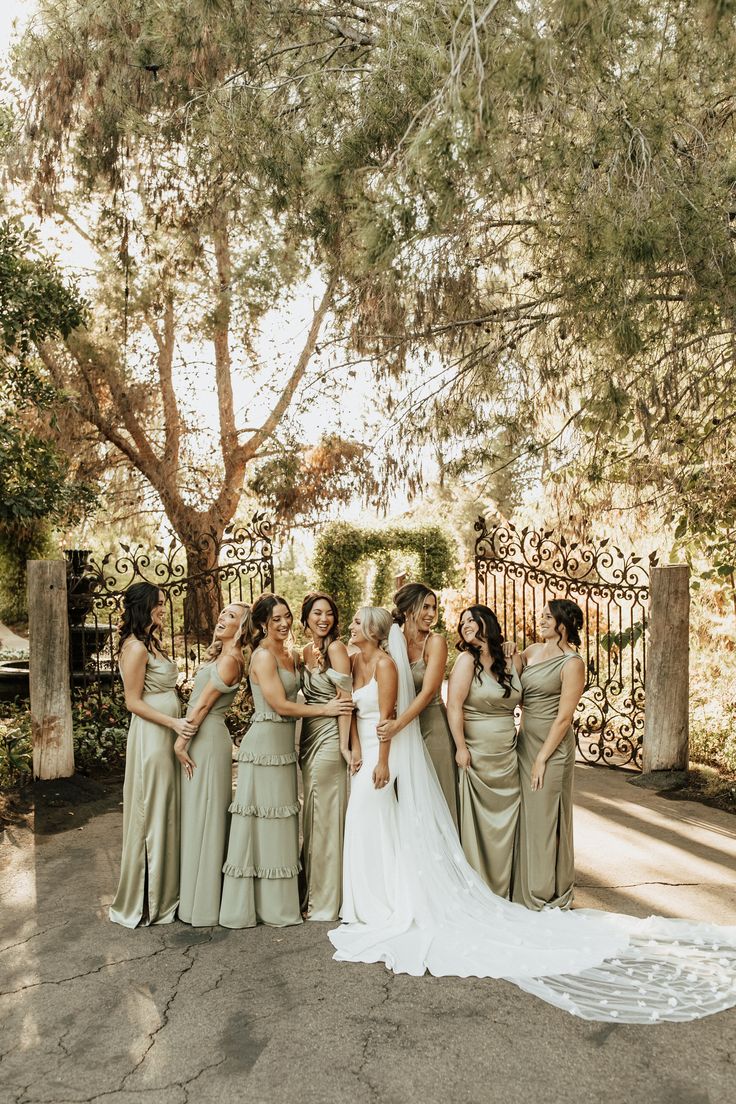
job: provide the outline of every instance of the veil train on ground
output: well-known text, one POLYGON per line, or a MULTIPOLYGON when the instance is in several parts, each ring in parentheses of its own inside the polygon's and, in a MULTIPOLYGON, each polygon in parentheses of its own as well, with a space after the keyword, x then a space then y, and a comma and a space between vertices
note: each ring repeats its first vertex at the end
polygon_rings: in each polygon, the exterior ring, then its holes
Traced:
MULTIPOLYGON (((722 927, 652 916, 645 920, 589 909, 532 911, 495 896, 466 861, 417 724, 414 720, 393 741, 390 766, 398 781, 397 838, 393 852, 396 869, 387 873, 386 882, 396 887, 392 916, 362 917, 359 923, 344 924, 329 933, 337 960, 358 963, 382 962, 397 974, 501 978, 576 1016, 595 1021, 638 1023, 693 1020, 736 1005, 736 927, 722 927)), ((389 636, 389 651, 397 665, 399 678, 398 713, 403 713, 415 695, 403 633, 394 625, 389 636)), ((345 879, 361 878, 361 870, 345 868, 345 879)))

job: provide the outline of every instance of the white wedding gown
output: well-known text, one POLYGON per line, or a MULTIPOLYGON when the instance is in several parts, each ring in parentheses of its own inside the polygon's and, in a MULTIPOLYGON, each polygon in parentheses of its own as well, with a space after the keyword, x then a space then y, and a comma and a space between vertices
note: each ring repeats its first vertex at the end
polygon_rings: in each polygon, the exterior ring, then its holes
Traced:
MULTIPOLYGON (((495 896, 466 861, 417 723, 412 721, 392 742, 389 761, 392 784, 376 791, 371 776, 378 757, 378 695, 375 680, 354 692, 364 764, 352 782, 345 829, 342 925, 329 933, 337 961, 382 962, 397 974, 502 978, 572 1014, 590 1020, 637 1023, 692 1020, 736 1005, 736 929, 654 917, 644 920, 592 910, 534 912, 495 896)), ((396 625, 389 636, 389 649, 399 671, 398 713, 402 713, 415 695, 403 635, 396 625)))

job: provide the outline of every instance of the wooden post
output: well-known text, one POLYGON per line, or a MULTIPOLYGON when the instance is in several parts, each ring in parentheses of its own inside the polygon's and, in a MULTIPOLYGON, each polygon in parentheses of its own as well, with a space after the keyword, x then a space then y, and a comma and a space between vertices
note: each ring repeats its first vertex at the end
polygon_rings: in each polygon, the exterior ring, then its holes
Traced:
POLYGON ((690 603, 689 582, 690 570, 687 565, 669 565, 651 568, 650 584, 649 645, 647 655, 645 717, 642 766, 644 773, 661 770, 687 770, 689 745, 689 611, 690 603))
POLYGON ((33 752, 33 779, 50 779, 68 777, 74 774, 74 759, 70 684, 66 565, 64 561, 50 560, 35 560, 27 563, 29 631, 30 692, 33 752))

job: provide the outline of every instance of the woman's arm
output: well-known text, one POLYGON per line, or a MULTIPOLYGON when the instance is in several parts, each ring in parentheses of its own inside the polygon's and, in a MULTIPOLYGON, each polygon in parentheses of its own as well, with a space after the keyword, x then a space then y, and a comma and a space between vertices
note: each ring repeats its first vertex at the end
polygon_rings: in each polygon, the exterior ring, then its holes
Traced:
POLYGON ((265 648, 260 648, 255 651, 251 660, 250 674, 258 676, 254 683, 259 687, 269 707, 281 716, 297 718, 302 717, 315 717, 349 715, 353 709, 352 699, 336 697, 326 704, 310 705, 293 702, 288 699, 279 676, 275 657, 265 648))
MULTIPOLYGON (((347 649, 343 642, 337 640, 328 645, 327 656, 332 669, 340 674, 351 677, 351 667, 347 649)), ((353 773, 354 771, 350 749, 352 741, 351 739, 352 715, 345 714, 338 717, 338 727, 340 752, 353 773)), ((348 693, 337 687, 337 693, 339 697, 349 697, 348 693)), ((358 750, 361 750, 355 727, 355 739, 358 750)))
MULTIPOLYGON (((195 705, 187 709, 187 719, 198 728, 222 693, 220 689, 210 680, 206 684, 195 705)), ((216 670, 218 675, 226 685, 231 686, 235 684, 241 672, 241 667, 233 656, 221 656, 216 662, 216 670)), ((192 778, 196 762, 190 758, 190 737, 179 736, 174 745, 174 751, 182 766, 188 779, 192 778)))
POLYGON ((157 710, 144 701, 143 694, 148 653, 144 644, 136 639, 125 644, 120 657, 120 666, 124 687, 126 708, 132 713, 150 722, 170 729, 178 735, 193 736, 197 727, 189 721, 178 717, 172 717, 157 710))
MULTIPOLYGON (((398 675, 395 663, 388 655, 383 655, 377 662, 375 673, 378 691, 379 707, 379 722, 390 718, 395 711, 396 707, 398 684, 398 675)), ((378 761, 372 776, 375 789, 385 787, 390 781, 389 763, 390 741, 382 741, 379 745, 379 752, 378 761)))
POLYGON ((451 673, 448 684, 447 716, 450 729, 456 748, 456 764, 463 769, 467 769, 471 764, 471 757, 465 742, 463 706, 470 690, 474 673, 474 661, 470 654, 463 652, 458 658, 451 673))
POLYGON ((426 670, 421 689, 407 709, 396 719, 388 719, 380 724, 377 729, 380 740, 389 740, 401 731, 412 720, 418 717, 434 698, 441 686, 445 675, 448 651, 446 640, 439 634, 433 632, 428 639, 426 649, 426 670))
POLYGON ((535 790, 542 789, 547 761, 560 744, 568 731, 585 686, 586 671, 584 662, 580 656, 580 662, 566 661, 561 673, 562 690, 557 715, 551 726, 550 730, 536 757, 531 769, 531 789, 535 790))

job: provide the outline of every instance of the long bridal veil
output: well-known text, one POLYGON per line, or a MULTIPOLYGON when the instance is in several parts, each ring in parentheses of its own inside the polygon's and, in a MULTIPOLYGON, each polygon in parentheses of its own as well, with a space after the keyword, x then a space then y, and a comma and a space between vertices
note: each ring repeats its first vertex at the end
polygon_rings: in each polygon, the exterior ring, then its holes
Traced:
MULTIPOLYGON (((736 929, 654 917, 644 920, 592 910, 534 912, 495 896, 466 861, 422 737, 418 722, 412 722, 392 741, 391 766, 398 789, 397 870, 389 872, 396 898, 390 920, 345 924, 329 933, 338 961, 383 962, 394 972, 420 975, 502 978, 572 1014, 590 1020, 636 1023, 692 1020, 736 1005, 736 929)), ((403 633, 394 625, 389 636, 389 651, 399 669, 398 713, 405 711, 415 694, 403 633)))

